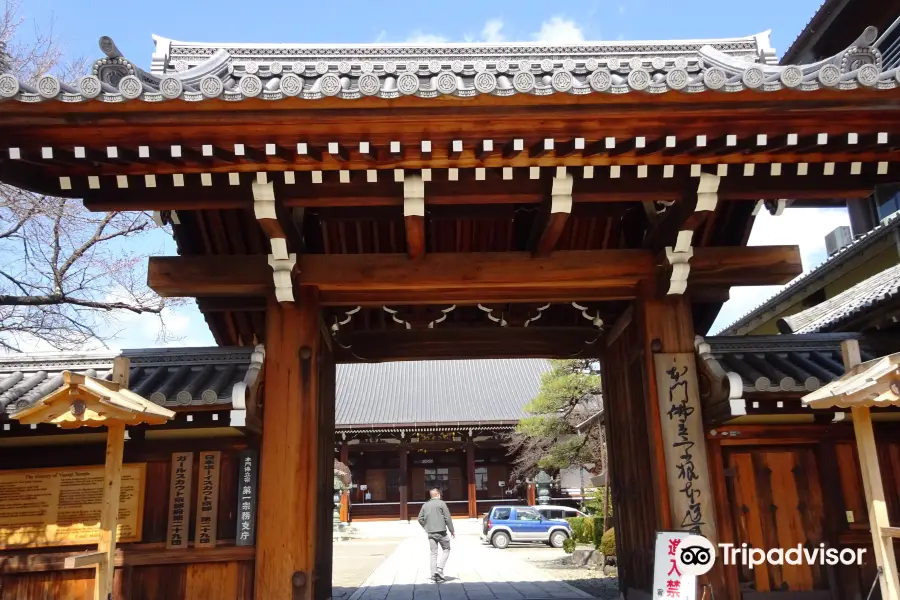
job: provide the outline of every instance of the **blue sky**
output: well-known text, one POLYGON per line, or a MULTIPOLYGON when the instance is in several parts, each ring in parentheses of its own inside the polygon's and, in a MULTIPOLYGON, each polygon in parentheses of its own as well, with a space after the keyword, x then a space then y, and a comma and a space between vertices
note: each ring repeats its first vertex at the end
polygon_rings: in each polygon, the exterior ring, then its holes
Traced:
MULTIPOLYGON (((29 20, 23 34, 51 23, 70 57, 99 58, 97 39, 109 34, 123 53, 137 64, 148 67, 153 48, 151 34, 184 41, 339 43, 476 41, 532 41, 562 42, 664 39, 687 39, 744 36, 771 30, 771 42, 780 57, 820 5, 821 0, 757 0, 749 4, 719 0, 592 0, 560 4, 527 0, 489 2, 466 0, 450 2, 366 2, 355 0, 315 3, 272 0, 262 3, 231 0, 127 0, 117 3, 95 0, 21 0, 21 15, 29 20)), ((751 244, 800 244, 806 270, 825 260, 824 235, 848 220, 844 210, 789 209, 780 217, 760 216, 751 235, 751 244)), ((213 339, 192 300, 166 314, 167 328, 180 338, 176 345, 213 345, 213 339)), ((109 345, 115 349, 156 345, 157 319, 150 317, 124 317, 109 330, 119 332, 109 345)), ((768 297, 778 288, 736 288, 712 331, 724 326, 768 297)), ((148 251, 175 254, 174 243, 161 231, 143 242, 148 251)))

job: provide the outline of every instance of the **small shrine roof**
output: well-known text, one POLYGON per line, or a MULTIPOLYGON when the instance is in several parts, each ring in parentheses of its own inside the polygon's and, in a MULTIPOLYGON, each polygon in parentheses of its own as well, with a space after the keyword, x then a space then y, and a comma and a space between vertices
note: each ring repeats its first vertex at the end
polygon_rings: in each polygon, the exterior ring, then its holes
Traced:
MULTIPOLYGON (((745 393, 772 392, 811 392, 843 376, 844 370, 841 355, 841 341, 853 336, 846 334, 810 334, 804 335, 748 336, 725 336, 698 338, 697 353, 712 371, 731 382, 731 396, 738 399, 745 393)), ((874 357, 871 351, 864 347, 862 353, 864 361, 874 357)))
POLYGON ((262 361, 262 354, 249 347, 187 348, 128 350, 121 352, 13 355, 0 358, 0 418, 27 408, 42 398, 64 385, 64 370, 107 381, 111 380, 113 359, 120 355, 130 359, 129 390, 158 405, 171 408, 206 407, 215 408, 232 404, 236 392, 242 394, 249 380, 255 378, 262 361))
POLYGON ((122 55, 111 38, 102 37, 99 44, 106 57, 94 62, 91 73, 67 84, 49 74, 30 84, 9 73, 0 75, 0 98, 14 98, 25 103, 55 100, 69 103, 95 100, 114 103, 140 99, 149 102, 177 99, 196 101, 219 98, 234 101, 257 97, 265 100, 380 97, 386 100, 410 95, 424 98, 455 97, 607 93, 622 94, 638 91, 657 94, 675 91, 694 93, 707 91, 738 92, 750 89, 761 91, 873 88, 892 89, 900 86, 900 70, 883 71, 881 55, 871 44, 877 39, 877 29, 867 28, 853 46, 837 55, 810 65, 778 65, 767 32, 742 38, 632 42, 602 42, 559 45, 528 43, 480 44, 377 44, 365 45, 247 44, 181 42, 154 36, 156 47, 149 72, 122 55))

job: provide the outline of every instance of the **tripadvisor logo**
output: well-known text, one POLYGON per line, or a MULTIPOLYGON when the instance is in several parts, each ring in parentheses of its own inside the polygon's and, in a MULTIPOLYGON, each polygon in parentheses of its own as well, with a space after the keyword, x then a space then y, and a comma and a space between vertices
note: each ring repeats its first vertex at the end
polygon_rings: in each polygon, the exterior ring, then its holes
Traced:
MULTIPOLYGON (((722 563, 727 566, 742 565, 751 569, 764 564, 781 566, 782 565, 862 565, 866 549, 839 548, 828 548, 823 544, 811 547, 805 547, 801 544, 790 548, 774 548, 767 551, 744 544, 740 546, 728 543, 719 543, 718 548, 722 556, 722 563)), ((676 564, 681 574, 692 576, 699 576, 705 574, 711 570, 715 562, 717 554, 716 548, 705 536, 691 535, 681 540, 676 550, 676 564)))

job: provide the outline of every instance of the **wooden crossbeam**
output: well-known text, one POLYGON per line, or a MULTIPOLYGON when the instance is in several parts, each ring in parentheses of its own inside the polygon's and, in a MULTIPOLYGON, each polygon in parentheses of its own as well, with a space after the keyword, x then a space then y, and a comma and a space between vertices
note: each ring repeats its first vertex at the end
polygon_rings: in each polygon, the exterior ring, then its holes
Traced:
POLYGON ((420 329, 358 332, 342 336, 335 357, 337 362, 344 363, 367 361, 392 361, 434 359, 463 359, 478 356, 484 358, 569 358, 575 356, 598 357, 603 348, 601 331, 591 327, 574 328, 551 327, 515 328, 437 328, 431 329, 420 329))
MULTIPOLYGON (((42 179, 45 193, 83 198, 86 207, 95 211, 124 210, 201 210, 221 208, 249 208, 253 205, 250 185, 257 173, 237 173, 211 173, 206 186, 199 175, 185 175, 181 186, 173 185, 172 175, 156 175, 156 186, 148 189, 143 177, 129 176, 129 188, 118 188, 114 177, 99 177, 99 189, 91 188, 87 177, 70 179, 71 189, 60 191, 58 182, 42 179)), ((850 175, 848 165, 840 165, 835 175, 823 176, 824 165, 809 163, 806 168, 807 175, 799 175, 797 165, 782 165, 780 176, 769 176, 769 165, 756 165, 753 176, 746 176, 741 165, 730 165, 727 177, 723 177, 718 192, 719 201, 792 198, 799 202, 838 198, 863 198, 869 196, 877 185, 897 182, 896 170, 879 174, 877 164, 863 163, 860 175, 850 175)), ((268 171, 268 179, 273 182, 279 202, 289 207, 362 206, 400 206, 404 202, 401 190, 392 173, 381 172, 376 183, 368 182, 365 177, 351 178, 350 183, 341 183, 337 173, 326 173, 322 183, 312 183, 310 173, 290 173, 292 183, 286 182, 284 173, 268 171)), ((476 181, 473 170, 459 170, 457 180, 448 180, 446 171, 433 170, 429 187, 428 204, 538 204, 546 199, 546 184, 555 171, 541 168, 540 179, 530 180, 527 169, 515 169, 513 180, 503 180, 500 169, 486 169, 486 180, 476 181)), ((591 185, 577 186, 572 195, 574 203, 668 201, 683 199, 686 190, 696 187, 696 178, 690 176, 690 166, 675 166, 670 177, 666 177, 662 166, 648 166, 647 177, 639 177, 636 166, 622 166, 616 178, 610 178, 608 167, 596 167, 591 185)), ((39 191, 26 183, 39 172, 32 165, 0 163, 0 176, 5 181, 39 191)), ((578 179, 582 170, 569 169, 578 179)), ((716 173, 714 166, 704 168, 716 173)))
MULTIPOLYGON (((559 251, 547 258, 534 258, 527 252, 486 253, 429 253, 417 261, 410 261, 405 254, 304 255, 298 258, 294 273, 295 285, 310 285, 320 288, 323 305, 335 302, 374 305, 392 303, 388 298, 423 296, 462 303, 477 303, 488 297, 503 296, 506 301, 539 301, 559 297, 560 290, 584 293, 586 297, 629 297, 639 282, 653 279, 666 262, 648 250, 602 250, 598 251, 559 251)), ((272 292, 271 272, 263 255, 150 257, 147 284, 163 297, 264 296, 272 292)), ((796 246, 696 248, 691 263, 691 284, 699 286, 762 285, 783 284, 802 272, 799 250, 796 246)))
POLYGON ((73 556, 67 556, 64 561, 64 567, 67 569, 76 569, 99 566, 105 564, 107 560, 107 552, 96 551, 96 552, 87 553, 73 556))

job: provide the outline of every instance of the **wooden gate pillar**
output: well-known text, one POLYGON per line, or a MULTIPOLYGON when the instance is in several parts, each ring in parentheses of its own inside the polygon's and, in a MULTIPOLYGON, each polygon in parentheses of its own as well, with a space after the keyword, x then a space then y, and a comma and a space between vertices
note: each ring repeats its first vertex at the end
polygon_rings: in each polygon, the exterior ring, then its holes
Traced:
MULTIPOLYGON (((693 323, 690 300, 681 294, 663 297, 643 293, 610 331, 602 364, 611 486, 616 524, 616 537, 621 589, 651 591, 653 552, 656 530, 694 530, 716 541, 716 519, 697 384, 693 323)), ((713 571, 716 598, 729 598, 719 580, 722 574, 713 571)))
POLYGON ((333 484, 334 364, 327 346, 323 344, 319 321, 318 289, 302 285, 296 291, 296 302, 281 304, 271 299, 267 309, 265 385, 259 492, 255 581, 255 599, 323 600, 331 594, 331 532, 333 484))
MULTIPOLYGON (((648 398, 647 409, 656 464, 657 484, 663 509, 661 526, 675 530, 689 530, 705 536, 714 543, 718 542, 716 512, 726 507, 715 507, 715 497, 707 452, 698 385, 694 330, 690 299, 684 295, 670 295, 663 298, 642 298, 638 302, 645 347, 644 356, 648 398)), ((720 564, 709 576, 718 598, 727 598, 720 564)))

